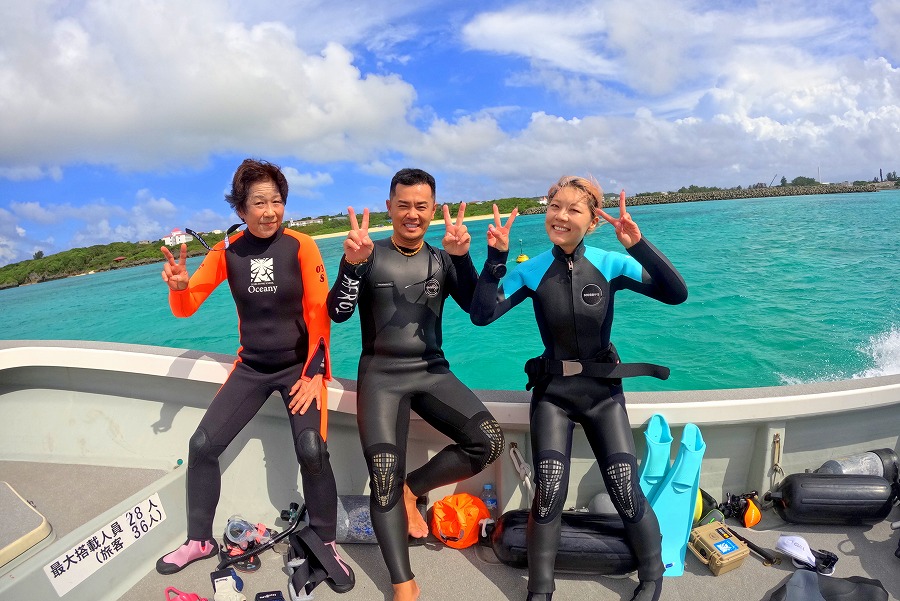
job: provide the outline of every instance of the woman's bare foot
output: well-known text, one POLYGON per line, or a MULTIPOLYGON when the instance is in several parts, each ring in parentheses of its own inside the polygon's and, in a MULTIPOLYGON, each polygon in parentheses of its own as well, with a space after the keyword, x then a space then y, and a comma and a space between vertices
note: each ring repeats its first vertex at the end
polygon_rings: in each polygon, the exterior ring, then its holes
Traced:
POLYGON ((404 502, 408 519, 408 534, 414 538, 422 538, 428 536, 428 526, 418 509, 417 504, 417 496, 413 494, 408 485, 404 484, 404 502))
POLYGON ((394 596, 394 601, 414 601, 419 598, 420 590, 414 579, 398 584, 393 584, 394 596))

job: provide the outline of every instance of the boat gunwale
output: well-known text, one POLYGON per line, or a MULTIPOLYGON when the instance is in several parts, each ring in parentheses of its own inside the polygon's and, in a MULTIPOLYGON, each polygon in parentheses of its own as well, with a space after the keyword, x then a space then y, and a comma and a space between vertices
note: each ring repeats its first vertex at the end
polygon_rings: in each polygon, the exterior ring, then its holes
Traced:
MULTIPOLYGON (((627 393, 630 423, 634 429, 644 423, 654 414, 665 411, 668 421, 676 426, 691 423, 706 425, 772 421, 839 413, 892 405, 900 402, 900 374, 863 378, 771 387, 655 392, 631 392, 627 393)), ((187 349, 107 342, 56 340, 0 340, 0 371, 22 367, 50 367, 101 370, 198 381, 219 384, 224 382, 236 360, 235 356, 187 349)), ((528 427, 530 392, 505 390, 476 390, 501 423, 514 427, 528 427)), ((329 383, 329 410, 356 415, 356 381, 344 378, 336 378, 329 383)))

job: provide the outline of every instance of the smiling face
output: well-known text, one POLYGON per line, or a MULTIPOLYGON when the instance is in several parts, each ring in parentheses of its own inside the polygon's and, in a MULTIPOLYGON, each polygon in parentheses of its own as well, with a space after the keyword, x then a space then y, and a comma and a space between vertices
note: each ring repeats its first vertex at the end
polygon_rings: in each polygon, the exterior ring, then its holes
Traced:
POLYGON ((412 185, 397 184, 392 197, 386 201, 387 211, 392 221, 394 239, 396 244, 409 248, 415 248, 420 244, 435 214, 436 205, 432 190, 428 184, 423 183, 412 185))
POLYGON ((572 253, 584 237, 595 228, 600 218, 594 215, 589 206, 586 193, 578 188, 567 186, 559 189, 548 202, 545 225, 550 241, 561 248, 568 254, 572 253))
POLYGON ((261 238, 268 238, 276 234, 282 224, 284 212, 284 202, 274 180, 263 180, 251 184, 243 210, 237 210, 238 215, 247 225, 248 231, 255 236, 261 238))

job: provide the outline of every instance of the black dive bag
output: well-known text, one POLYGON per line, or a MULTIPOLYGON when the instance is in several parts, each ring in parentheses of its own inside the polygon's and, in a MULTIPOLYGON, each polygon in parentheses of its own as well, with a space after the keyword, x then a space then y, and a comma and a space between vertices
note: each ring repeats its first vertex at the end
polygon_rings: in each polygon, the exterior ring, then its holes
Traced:
POLYGON ((885 519, 890 512, 896 499, 891 482, 880 476, 868 475, 812 473, 800 473, 786 476, 765 498, 772 501, 775 510, 781 518, 788 522, 799 524, 849 525, 873 525, 885 519))
MULTIPOLYGON (((602 575, 625 575, 637 570, 637 561, 624 538, 624 526, 619 515, 604 515, 564 510, 562 517, 560 543, 554 570, 561 572, 602 575)), ((506 511, 498 520, 489 536, 490 545, 499 560, 510 567, 527 568, 527 557, 526 534, 529 510, 506 511)))

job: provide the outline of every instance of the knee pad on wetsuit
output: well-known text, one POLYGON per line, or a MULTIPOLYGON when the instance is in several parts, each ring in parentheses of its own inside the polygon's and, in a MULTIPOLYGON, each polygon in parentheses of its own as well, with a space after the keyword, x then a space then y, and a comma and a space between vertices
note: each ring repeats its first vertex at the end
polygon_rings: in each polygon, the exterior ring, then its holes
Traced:
POLYGON ((568 480, 568 463, 564 455, 557 451, 544 451, 539 453, 536 462, 536 473, 535 482, 537 490, 534 503, 536 508, 535 517, 536 521, 540 523, 550 521, 561 512, 565 499, 564 491, 568 480))
POLYGON ((224 449, 215 452, 206 431, 202 428, 198 428, 190 439, 189 442, 188 467, 194 467, 198 461, 217 458, 224 449))
POLYGON ((605 482, 613 504, 624 520, 634 523, 638 522, 644 514, 645 507, 644 496, 639 487, 637 464, 635 456, 625 453, 619 453, 608 456, 603 470, 605 482))
POLYGON ((504 437, 499 424, 488 412, 480 412, 471 418, 462 429, 463 434, 473 443, 476 448, 473 459, 477 462, 477 470, 480 471, 500 457, 504 448, 504 437))
POLYGON ((319 431, 311 428, 306 428, 299 433, 295 440, 295 448, 297 455, 298 461, 301 466, 302 470, 312 475, 321 475, 328 458, 327 446, 319 431))
POLYGON ((405 475, 405 462, 397 446, 389 444, 378 444, 365 449, 364 453, 369 470, 370 478, 370 486, 375 509, 386 512, 392 508, 401 500, 405 475))

